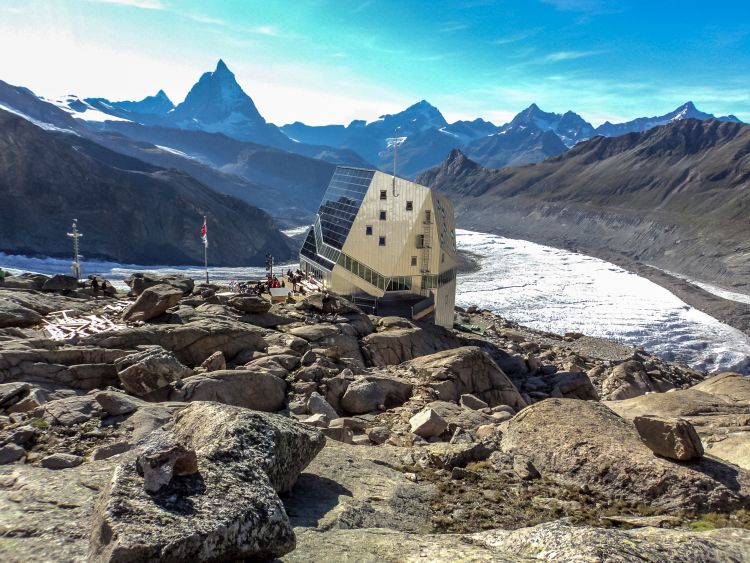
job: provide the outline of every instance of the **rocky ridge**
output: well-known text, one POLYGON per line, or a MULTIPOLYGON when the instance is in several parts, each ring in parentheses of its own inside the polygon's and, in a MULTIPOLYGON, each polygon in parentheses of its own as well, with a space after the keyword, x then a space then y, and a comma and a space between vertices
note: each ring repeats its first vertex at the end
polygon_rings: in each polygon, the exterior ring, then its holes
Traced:
POLYGON ((0 560, 21 561, 30 559, 114 561, 255 559, 392 561, 425 557, 435 561, 604 558, 608 560, 715 561, 750 559, 749 473, 747 461, 750 383, 737 374, 710 375, 658 359, 641 350, 577 334, 558 335, 533 331, 474 308, 459 312, 459 321, 474 332, 451 331, 401 318, 368 316, 346 300, 335 297, 333 314, 323 315, 320 294, 280 305, 181 278, 132 277, 130 298, 140 317, 117 330, 88 334, 67 341, 53 340, 43 331, 43 318, 61 307, 84 314, 123 315, 104 308, 111 298, 93 299, 86 289, 43 290, 46 278, 28 275, 9 277, 0 295, 0 473, 0 560))

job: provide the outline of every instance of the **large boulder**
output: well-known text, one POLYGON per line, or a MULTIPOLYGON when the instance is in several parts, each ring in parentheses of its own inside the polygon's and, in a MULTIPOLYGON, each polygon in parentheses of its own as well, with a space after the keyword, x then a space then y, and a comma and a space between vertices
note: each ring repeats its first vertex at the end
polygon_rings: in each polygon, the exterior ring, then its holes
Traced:
POLYGON ((362 414, 378 410, 382 405, 387 409, 399 406, 408 400, 411 395, 413 386, 411 383, 395 377, 372 375, 368 375, 357 379, 348 385, 339 403, 344 410, 352 414, 362 414))
POLYGON ((650 392, 664 392, 674 388, 674 385, 667 380, 648 374, 641 363, 635 360, 630 360, 617 365, 607 377, 602 381, 602 399, 609 400, 621 400, 643 395, 650 392))
POLYGON ((200 366, 202 362, 217 351, 222 351, 229 362, 238 354, 265 350, 268 346, 264 338, 268 331, 251 325, 224 318, 203 318, 180 325, 171 325, 165 324, 134 327, 114 333, 92 335, 83 339, 84 342, 107 348, 132 349, 140 345, 158 345, 174 353, 183 364, 192 367, 200 366))
POLYGON ((170 396, 171 400, 188 402, 195 401, 213 401, 260 411, 271 412, 279 410, 283 407, 286 395, 286 382, 275 375, 259 370, 224 370, 197 375, 184 379, 179 387, 174 389, 170 396))
POLYGON ((271 302, 258 297, 252 296, 237 295, 230 298, 228 302, 228 305, 241 312, 253 314, 260 314, 267 313, 271 308, 271 302))
POLYGON ((100 496, 92 522, 90 561, 195 561, 264 560, 280 557, 295 548, 295 536, 278 493, 289 491, 299 474, 324 446, 324 437, 315 429, 282 417, 214 403, 195 403, 178 413, 172 431, 177 441, 196 453, 198 474, 175 478, 151 494, 144 489, 135 456, 130 456, 119 465, 107 487, 100 496))
POLYGON ((194 288, 194 279, 179 275, 168 275, 164 276, 151 273, 134 273, 123 281, 131 288, 130 292, 133 296, 137 296, 147 289, 159 285, 168 285, 177 288, 185 295, 190 294, 194 288))
POLYGON ((664 510, 726 511, 741 505, 746 499, 742 484, 748 477, 719 462, 708 460, 680 464, 654 456, 652 451, 643 443, 633 424, 621 418, 601 403, 568 399, 547 399, 526 408, 510 420, 502 439, 502 448, 506 453, 526 455, 541 474, 562 484, 588 488, 610 498, 652 505, 664 510))
POLYGON ((411 432, 425 438, 439 436, 448 428, 448 423, 436 412, 432 409, 426 408, 413 416, 409 420, 410 428, 411 432))
POLYGON ((315 415, 322 415, 326 417, 329 422, 339 418, 339 414, 337 412, 326 400, 323 396, 316 392, 312 392, 306 403, 308 413, 315 415))
POLYGON ((432 401, 425 406, 434 411, 447 422, 451 431, 460 428, 466 430, 476 430, 481 426, 497 422, 492 417, 479 411, 465 408, 455 403, 443 401, 432 401))
POLYGON ((41 315, 29 308, 8 299, 0 298, 0 328, 13 327, 17 327, 21 328, 35 326, 41 322, 41 315))
POLYGON ((66 426, 72 426, 86 421, 92 418, 100 406, 93 395, 84 395, 64 398, 48 402, 43 407, 43 417, 51 424, 66 426))
POLYGON ((691 424, 683 419, 666 418, 651 416, 643 416, 634 418, 635 426, 644 443, 656 454, 664 457, 681 461, 687 461, 700 458, 703 454, 703 447, 699 437, 691 424))
POLYGON ((122 318, 127 322, 146 321, 164 314, 167 310, 177 304, 183 296, 183 292, 180 289, 170 285, 160 284, 149 288, 143 291, 135 301, 123 311, 122 318))
POLYGON ((129 392, 137 396, 144 396, 154 391, 168 386, 172 383, 192 375, 193 371, 181 363, 174 354, 157 346, 120 358, 115 363, 121 385, 129 392))
POLYGON ((723 372, 705 380, 692 387, 691 389, 707 393, 730 403, 743 406, 750 406, 750 379, 746 376, 733 372, 723 372))
POLYGON ((356 332, 354 329, 345 324, 337 325, 321 323, 313 325, 304 325, 290 329, 289 334, 308 341, 312 347, 324 349, 329 356, 338 359, 349 359, 357 366, 364 367, 364 362, 356 332))
POLYGON ((624 400, 607 402, 607 405, 621 416, 629 420, 644 416, 652 416, 670 418, 683 418, 694 426, 700 438, 706 453, 750 470, 750 435, 747 431, 747 425, 750 418, 748 407, 750 400, 750 379, 735 373, 722 373, 706 380, 688 389, 675 390, 667 393, 653 393, 624 400))
POLYGON ((8 407, 17 402, 27 394, 30 389, 30 385, 25 382, 16 382, 10 383, 0 384, 0 409, 8 407))
POLYGON ((577 372, 557 372, 552 379, 552 384, 553 388, 550 396, 558 398, 569 398, 585 400, 599 400, 599 396, 595 387, 589 378, 585 373, 577 372))
POLYGON ((489 356, 477 347, 462 347, 440 352, 412 360, 408 365, 415 370, 419 380, 436 391, 441 401, 458 401, 463 394, 472 394, 491 406, 508 405, 519 411, 526 403, 515 386, 489 356))
MULTIPOLYGON (((296 309, 321 314, 323 313, 323 303, 324 293, 319 292, 310 294, 306 296, 296 304, 296 309)), ((355 313, 363 313, 360 309, 349 301, 342 297, 334 293, 328 292, 330 301, 332 312, 336 314, 355 313)))
POLYGON ((432 325, 424 325, 423 327, 403 328, 390 328, 383 331, 370 334, 361 340, 362 353, 368 365, 380 367, 399 364, 418 357, 461 346, 461 341, 450 332, 441 327, 432 325))
POLYGON ((72 276, 57 274, 46 280, 42 287, 42 291, 75 291, 78 287, 78 279, 72 276))
POLYGON ((49 278, 49 276, 33 273, 24 273, 17 275, 9 275, 6 271, 6 276, 4 282, 3 287, 8 288, 41 291, 45 283, 49 278))

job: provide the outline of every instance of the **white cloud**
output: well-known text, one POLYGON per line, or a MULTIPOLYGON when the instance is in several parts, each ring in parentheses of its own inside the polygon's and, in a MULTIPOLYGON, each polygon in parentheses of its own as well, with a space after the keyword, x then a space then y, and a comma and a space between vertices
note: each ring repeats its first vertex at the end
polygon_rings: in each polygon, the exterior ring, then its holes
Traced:
POLYGON ((163 10, 167 7, 159 0, 88 0, 88 1, 97 3, 108 4, 114 4, 149 10, 163 10))
POLYGON ((599 54, 602 52, 600 51, 559 51, 547 55, 541 60, 544 62, 556 62, 579 59, 599 54))
POLYGON ((274 37, 278 37, 280 34, 277 29, 271 26, 256 26, 258 27, 250 28, 248 31, 259 34, 274 37))
POLYGON ((586 12, 598 10, 602 8, 602 2, 599 0, 541 0, 542 3, 549 4, 562 11, 577 11, 586 12))

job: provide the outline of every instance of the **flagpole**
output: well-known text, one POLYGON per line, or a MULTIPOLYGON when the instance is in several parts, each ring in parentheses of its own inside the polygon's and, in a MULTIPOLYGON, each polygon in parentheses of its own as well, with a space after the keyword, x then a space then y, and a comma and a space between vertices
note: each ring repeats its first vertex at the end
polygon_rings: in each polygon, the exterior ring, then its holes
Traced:
MULTIPOLYGON (((207 240, 208 239, 204 240, 204 262, 205 272, 206 282, 208 285, 209 281, 209 277, 207 263, 207 240)), ((204 216, 204 228, 205 230, 206 222, 206 216, 204 216)))

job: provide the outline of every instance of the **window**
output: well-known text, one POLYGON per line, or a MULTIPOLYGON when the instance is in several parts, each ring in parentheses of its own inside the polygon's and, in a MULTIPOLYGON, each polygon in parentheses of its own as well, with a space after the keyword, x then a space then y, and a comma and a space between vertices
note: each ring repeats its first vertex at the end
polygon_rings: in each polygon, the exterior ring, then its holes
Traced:
POLYGON ((367 225, 366 228, 366 234, 367 236, 371 236, 373 233, 373 228, 371 225, 367 225))
POLYGON ((406 211, 412 211, 413 209, 413 201, 407 201, 406 204, 406 211))
POLYGON ((417 258, 416 256, 412 256, 411 259, 411 266, 416 266, 417 264, 417 258))
POLYGON ((445 254, 443 253, 441 253, 441 263, 444 263, 445 261, 445 254))
POLYGON ((379 239, 379 246, 386 246, 386 237, 384 236, 380 236, 379 239))
POLYGON ((382 221, 386 220, 386 212, 385 210, 381 210, 379 214, 379 219, 382 221))
POLYGON ((386 200, 387 198, 387 190, 380 190, 380 200, 386 200))
POLYGON ((416 236, 416 247, 420 249, 424 248, 425 247, 424 240, 424 234, 420 234, 416 236))
POLYGON ((426 210, 425 213, 425 223, 431 223, 431 210, 426 210))

